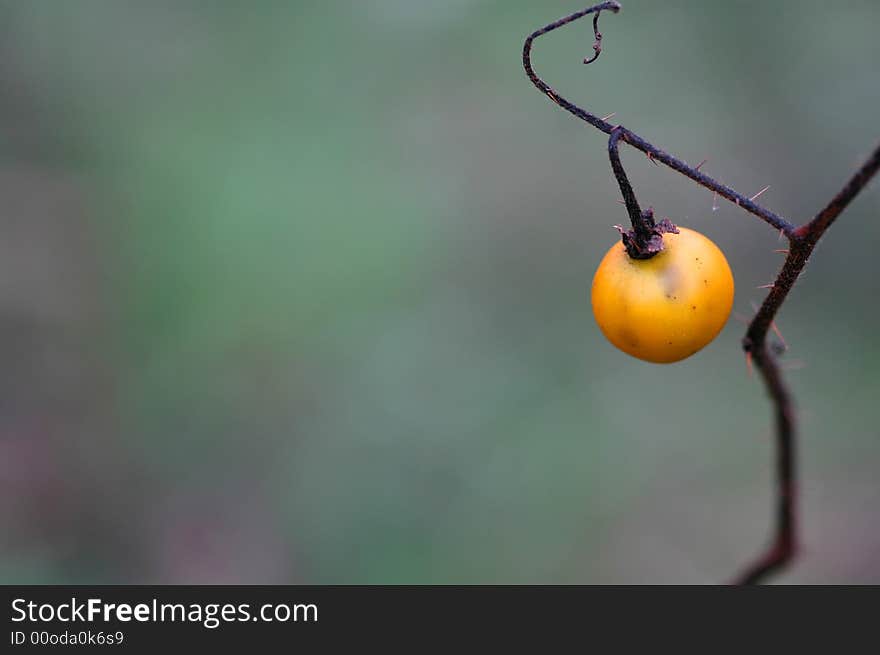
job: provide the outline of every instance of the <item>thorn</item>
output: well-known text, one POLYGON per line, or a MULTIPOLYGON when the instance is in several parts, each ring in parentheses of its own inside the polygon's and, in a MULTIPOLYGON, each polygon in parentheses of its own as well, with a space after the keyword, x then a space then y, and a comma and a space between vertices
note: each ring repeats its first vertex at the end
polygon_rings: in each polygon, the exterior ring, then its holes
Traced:
POLYGON ((559 102, 558 98, 556 97, 552 91, 548 90, 545 93, 552 101, 558 104, 559 102))
POLYGON ((649 152, 645 154, 651 162, 652 163, 656 166, 659 166, 658 162, 654 160, 654 158, 653 153, 649 152))
POLYGON ((719 208, 717 202, 718 195, 717 192, 713 192, 713 194, 712 211, 716 213, 719 208))
POLYGON ((773 252, 775 253, 788 254, 790 253, 789 249, 775 249, 773 252))
POLYGON ((776 285, 773 283, 768 283, 770 284, 761 285, 755 288, 760 289, 767 289, 772 288, 776 285))
POLYGON ((782 240, 784 236, 784 230, 782 229, 780 229, 778 240, 782 240))
POLYGON ((695 168, 696 171, 699 171, 702 166, 708 161, 707 159, 703 159, 695 168))
POLYGON ((776 321, 771 321, 770 325, 775 334, 781 343, 782 347, 787 350, 787 344, 782 335, 775 322, 776 321))
POLYGON ((618 199, 615 201, 621 204, 621 205, 625 205, 626 204, 624 200, 620 199, 618 199))
POLYGON ((753 374, 753 368, 752 353, 747 351, 746 356, 746 360, 748 375, 751 378, 753 374))
POLYGON ((754 201, 756 199, 770 188, 769 184, 762 189, 751 197, 749 199, 750 201, 754 201))
POLYGON ((615 116, 617 112, 613 112, 603 117, 599 120, 606 121, 615 116))

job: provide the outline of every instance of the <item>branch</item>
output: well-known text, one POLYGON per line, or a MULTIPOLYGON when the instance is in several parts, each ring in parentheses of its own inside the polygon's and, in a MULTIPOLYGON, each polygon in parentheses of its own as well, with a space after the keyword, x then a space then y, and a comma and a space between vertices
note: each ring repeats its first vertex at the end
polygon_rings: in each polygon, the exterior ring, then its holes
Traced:
POLYGON ((802 237, 815 243, 853 199, 867 184, 880 169, 880 146, 878 146, 869 158, 825 208, 809 223, 797 229, 795 236, 802 237))
MULTIPOLYGON (((617 126, 621 131, 621 138, 633 147, 649 156, 652 160, 657 161, 675 170, 760 218, 772 226, 788 235, 794 230, 794 226, 773 212, 759 205, 749 198, 704 174, 700 171, 648 142, 636 134, 622 127, 617 126)), ((534 85, 555 103, 572 114, 603 132, 610 135, 615 126, 570 102, 555 91, 534 72, 531 62, 531 53, 533 41, 537 38, 592 13, 596 14, 594 22, 598 44, 601 38, 598 32, 598 16, 601 11, 606 10, 616 13, 622 8, 619 2, 609 1, 581 10, 538 29, 527 37, 523 46, 522 61, 527 75, 534 85)), ((584 62, 589 64, 596 59, 601 49, 594 46, 597 55, 584 62)))
POLYGON ((583 60, 586 65, 595 61, 600 54, 602 36, 598 30, 599 15, 605 10, 616 13, 622 8, 618 2, 609 1, 581 10, 538 29, 526 38, 522 55, 523 67, 531 82, 557 105, 601 131, 610 135, 608 147, 612 168, 619 185, 633 228, 629 233, 620 228, 628 253, 635 258, 652 256, 650 242, 659 226, 655 226, 652 210, 642 211, 620 161, 617 144, 622 141, 643 152, 653 161, 662 163, 760 218, 787 237, 790 245, 786 260, 771 289, 749 326, 743 341, 747 357, 759 370, 775 410, 776 432, 776 497, 775 530, 770 546, 735 581, 740 584, 753 584, 787 565, 795 555, 797 546, 797 496, 795 454, 796 428, 793 401, 783 378, 777 359, 779 353, 768 348, 767 335, 777 313, 807 262, 817 242, 839 215, 880 169, 880 146, 824 209, 811 221, 798 227, 739 193, 700 172, 700 165, 694 167, 654 146, 636 134, 622 127, 613 125, 562 97, 535 73, 531 64, 531 51, 534 39, 593 13, 594 55, 583 60))
POLYGON ((789 238, 789 254, 769 293, 750 324, 743 340, 743 348, 761 373, 776 410, 777 437, 776 492, 777 501, 774 536, 769 548, 734 581, 739 584, 755 584, 769 574, 782 568, 794 558, 797 548, 796 504, 795 429, 794 411, 791 397, 782 377, 776 354, 767 347, 767 334, 779 309, 796 282, 818 241, 832 223, 880 169, 880 144, 870 157, 823 210, 812 220, 796 229, 789 238))

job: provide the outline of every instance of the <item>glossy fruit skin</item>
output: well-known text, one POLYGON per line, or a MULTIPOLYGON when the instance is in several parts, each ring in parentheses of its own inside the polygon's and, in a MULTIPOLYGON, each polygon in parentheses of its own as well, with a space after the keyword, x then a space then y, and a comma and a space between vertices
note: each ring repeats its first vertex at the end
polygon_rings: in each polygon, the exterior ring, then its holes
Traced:
POLYGON ((663 234, 664 248, 660 253, 648 259, 639 260, 629 257, 622 243, 618 242, 607 251, 594 276, 591 294, 594 316, 602 332, 613 345, 636 358, 655 363, 672 363, 691 356, 712 341, 724 326, 731 312, 734 296, 734 278, 724 254, 712 241, 696 231, 679 227, 679 233, 663 234))

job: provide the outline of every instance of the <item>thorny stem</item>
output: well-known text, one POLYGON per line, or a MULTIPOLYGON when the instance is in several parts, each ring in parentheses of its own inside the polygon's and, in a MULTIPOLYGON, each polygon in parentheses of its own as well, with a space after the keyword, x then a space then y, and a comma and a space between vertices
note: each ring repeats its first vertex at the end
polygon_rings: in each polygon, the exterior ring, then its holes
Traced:
POLYGON ((776 491, 777 501, 774 538, 766 552, 742 572, 735 582, 739 584, 753 584, 783 567, 795 556, 797 548, 797 498, 795 444, 796 427, 792 400, 784 382, 777 358, 767 347, 767 335, 776 314, 804 268, 816 244, 831 224, 880 169, 880 144, 868 159, 824 209, 812 220, 796 229, 789 237, 789 254, 771 289, 749 326, 743 341, 743 347, 761 373, 775 407, 777 432, 776 491))
POLYGON ((522 56, 524 69, 532 83, 555 103, 570 113, 610 136, 608 147, 612 168, 618 181, 636 235, 643 234, 654 222, 649 212, 642 212, 621 164, 617 150, 618 142, 624 141, 653 160, 664 164, 760 218, 787 237, 790 244, 788 256, 768 294, 749 326, 743 341, 743 348, 761 374, 775 410, 776 432, 776 504, 774 533, 769 547, 734 580, 738 584, 754 584, 789 564, 797 552, 797 493, 795 455, 796 428, 793 401, 786 385, 777 359, 778 353, 768 348, 767 336, 776 315, 807 262, 816 244, 831 224, 880 169, 880 145, 875 149, 868 159, 824 209, 810 221, 798 227, 743 195, 700 172, 700 165, 693 167, 651 144, 627 129, 613 125, 565 99, 535 74, 531 64, 531 48, 536 38, 593 13, 594 56, 583 61, 589 64, 597 59, 601 51, 601 35, 598 30, 598 16, 604 9, 616 13, 622 8, 619 2, 609 1, 581 10, 538 29, 525 39, 522 56))
MULTIPOLYGON (((675 170, 757 216, 778 230, 782 230, 787 235, 794 231, 794 226, 773 212, 764 208, 740 193, 702 173, 685 162, 665 152, 627 129, 620 127, 621 138, 633 147, 649 156, 653 160, 659 162, 675 170)), ((609 135, 615 126, 572 103, 560 95, 534 73, 531 63, 531 52, 533 41, 537 38, 592 13, 596 13, 607 10, 617 13, 621 7, 619 2, 609 1, 581 10, 538 29, 527 37, 524 43, 522 57, 523 65, 527 75, 534 85, 555 103, 582 120, 609 135)))

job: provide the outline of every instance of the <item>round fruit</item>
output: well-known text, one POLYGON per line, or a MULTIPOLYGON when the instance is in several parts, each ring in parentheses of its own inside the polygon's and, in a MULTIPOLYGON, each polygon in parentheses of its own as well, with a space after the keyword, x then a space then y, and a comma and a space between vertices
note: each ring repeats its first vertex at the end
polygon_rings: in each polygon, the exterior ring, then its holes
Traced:
POLYGON ((679 233, 663 233, 663 251, 648 259, 632 259, 620 241, 611 247, 602 260, 593 279, 591 296, 594 315, 601 330, 608 340, 619 349, 639 359, 657 363, 669 363, 682 360, 697 352, 713 340, 725 325, 732 308, 734 293, 734 280, 726 259, 720 249, 710 240, 698 232, 685 228, 678 228, 679 233))

